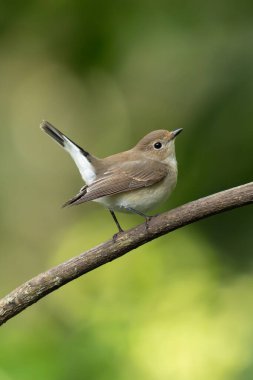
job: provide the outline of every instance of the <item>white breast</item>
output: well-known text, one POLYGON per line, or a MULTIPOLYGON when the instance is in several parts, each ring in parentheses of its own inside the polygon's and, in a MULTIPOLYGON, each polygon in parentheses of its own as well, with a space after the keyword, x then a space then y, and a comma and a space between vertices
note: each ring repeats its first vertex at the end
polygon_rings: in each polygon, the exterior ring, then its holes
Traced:
POLYGON ((107 207, 113 210, 122 212, 126 212, 126 208, 130 207, 138 211, 146 213, 146 212, 155 208, 162 202, 166 200, 170 195, 176 185, 177 179, 177 171, 173 171, 162 181, 157 184, 139 189, 111 196, 107 196, 96 200, 95 201, 102 204, 107 207))

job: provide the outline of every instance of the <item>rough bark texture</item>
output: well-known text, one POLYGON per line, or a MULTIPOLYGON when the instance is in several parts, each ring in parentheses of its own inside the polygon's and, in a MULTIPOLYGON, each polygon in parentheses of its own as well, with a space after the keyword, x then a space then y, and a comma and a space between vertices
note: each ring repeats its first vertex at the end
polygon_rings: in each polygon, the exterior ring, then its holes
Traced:
POLYGON ((154 217, 150 221, 147 229, 145 223, 118 235, 116 239, 105 242, 45 272, 40 274, 18 287, 9 294, 0 300, 0 326, 14 316, 51 292, 80 276, 106 263, 111 261, 140 246, 158 237, 189 224, 205 218, 234 208, 241 207, 248 204, 253 203, 253 182, 230 189, 186 204, 182 206, 154 217))

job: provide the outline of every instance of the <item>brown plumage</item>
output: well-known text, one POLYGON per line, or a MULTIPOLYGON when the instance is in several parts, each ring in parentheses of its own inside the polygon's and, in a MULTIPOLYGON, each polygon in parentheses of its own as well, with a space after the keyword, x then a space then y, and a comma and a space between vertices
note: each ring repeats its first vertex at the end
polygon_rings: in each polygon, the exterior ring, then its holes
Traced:
POLYGON ((81 203, 97 199, 106 196, 113 195, 136 189, 139 189, 143 187, 147 187, 157 183, 163 179, 168 174, 167 165, 160 162, 150 160, 149 165, 140 165, 139 161, 134 161, 126 162, 120 166, 112 167, 100 176, 91 184, 82 188, 79 194, 67 202, 66 202, 64 206, 71 205, 77 205, 81 203))
POLYGON ((48 134, 66 150, 73 158, 86 184, 77 195, 64 204, 64 206, 75 205, 89 201, 96 201, 101 203, 109 209, 120 230, 121 230, 113 210, 134 212, 144 216, 143 211, 154 208, 158 203, 166 198, 175 187, 177 178, 177 165, 175 154, 174 139, 181 131, 182 129, 170 132, 166 130, 157 130, 150 133, 145 136, 130 150, 100 159, 92 155, 69 139, 57 129, 47 122, 43 122, 41 126, 44 131, 48 134))

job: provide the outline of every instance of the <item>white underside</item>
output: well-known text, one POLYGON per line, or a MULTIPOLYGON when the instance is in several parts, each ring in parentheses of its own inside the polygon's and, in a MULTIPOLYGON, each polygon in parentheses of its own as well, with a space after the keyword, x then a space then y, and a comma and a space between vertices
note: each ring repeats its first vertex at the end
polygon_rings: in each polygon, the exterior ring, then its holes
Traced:
POLYGON ((94 201, 102 204, 106 207, 115 211, 123 212, 127 212, 127 208, 131 208, 144 213, 151 210, 156 208, 160 203, 165 201, 170 195, 174 188, 175 188, 177 179, 176 176, 169 176, 161 183, 155 184, 155 185, 131 191, 123 193, 110 196, 103 197, 94 201))

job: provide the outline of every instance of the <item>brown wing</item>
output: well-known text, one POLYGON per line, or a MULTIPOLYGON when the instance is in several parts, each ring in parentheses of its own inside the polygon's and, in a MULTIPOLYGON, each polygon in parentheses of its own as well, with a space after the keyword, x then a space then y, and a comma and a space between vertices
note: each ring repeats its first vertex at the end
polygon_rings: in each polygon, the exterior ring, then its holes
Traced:
POLYGON ((79 194, 66 203, 65 205, 75 205, 100 198, 105 196, 112 195, 145 187, 150 186, 162 180, 167 175, 168 171, 167 165, 157 161, 151 161, 144 165, 138 161, 123 164, 123 165, 112 168, 106 172, 94 182, 80 191, 79 194))

